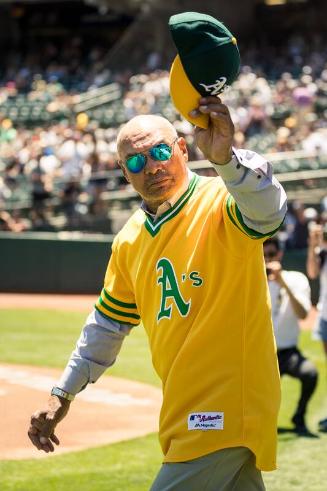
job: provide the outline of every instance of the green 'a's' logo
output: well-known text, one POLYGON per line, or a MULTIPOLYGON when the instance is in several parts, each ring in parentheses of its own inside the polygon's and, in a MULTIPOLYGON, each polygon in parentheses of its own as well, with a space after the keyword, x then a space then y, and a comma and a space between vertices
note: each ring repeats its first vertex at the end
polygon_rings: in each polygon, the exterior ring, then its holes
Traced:
POLYGON ((183 298, 179 288, 175 272, 172 263, 166 258, 161 258, 157 263, 157 271, 162 270, 162 274, 157 278, 157 283, 161 285, 161 305, 157 317, 158 323, 163 318, 171 318, 172 306, 172 302, 168 305, 167 299, 171 299, 174 302, 181 316, 186 317, 189 312, 191 304, 191 298, 187 303, 183 298))

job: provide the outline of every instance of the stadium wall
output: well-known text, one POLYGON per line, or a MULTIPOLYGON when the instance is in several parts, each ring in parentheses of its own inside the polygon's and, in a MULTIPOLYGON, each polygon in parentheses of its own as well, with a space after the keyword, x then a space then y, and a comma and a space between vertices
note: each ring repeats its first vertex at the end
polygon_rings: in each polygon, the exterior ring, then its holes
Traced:
MULTIPOLYGON (((61 293, 96 294, 101 290, 114 236, 110 235, 94 234, 90 235, 62 232, 58 233, 34 232, 19 235, 5 232, 0 234, 0 292, 33 293, 61 293)), ((305 273, 306 255, 306 249, 286 251, 283 261, 284 269, 297 270, 305 273)), ((313 304, 317 304, 319 285, 318 280, 311 282, 313 304)))
POLYGON ((28 233, 20 235, 5 233, 0 234, 0 292, 53 293, 97 293, 101 290, 107 263, 110 253, 113 236, 109 235, 75 236, 65 233, 28 233))

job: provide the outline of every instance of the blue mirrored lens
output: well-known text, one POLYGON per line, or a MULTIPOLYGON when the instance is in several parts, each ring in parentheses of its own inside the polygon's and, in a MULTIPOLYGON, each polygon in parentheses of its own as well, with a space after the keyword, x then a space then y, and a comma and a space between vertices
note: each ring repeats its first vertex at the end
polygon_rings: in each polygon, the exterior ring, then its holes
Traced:
POLYGON ((164 143, 161 143, 151 148, 149 151, 150 154, 153 159, 159 161, 165 161, 170 159, 172 155, 172 148, 168 145, 164 143))
MULTIPOLYGON (((165 143, 161 143, 149 149, 149 154, 153 160, 161 161, 165 161, 170 159, 172 155, 172 147, 165 143)), ((146 155, 140 153, 131 156, 126 159, 126 166, 130 172, 134 173, 138 173, 145 167, 147 159, 146 155)))
POLYGON ((135 173, 137 173, 141 171, 144 167, 146 163, 146 156, 142 154, 136 154, 126 159, 126 166, 130 172, 135 173))

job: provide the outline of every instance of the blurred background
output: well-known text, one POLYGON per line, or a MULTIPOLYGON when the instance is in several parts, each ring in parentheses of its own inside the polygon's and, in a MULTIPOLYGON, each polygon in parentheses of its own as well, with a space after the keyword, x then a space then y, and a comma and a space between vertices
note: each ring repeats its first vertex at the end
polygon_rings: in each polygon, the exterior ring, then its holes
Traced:
POLYGON ((222 1, 162 0, 32 0, 18 1, 0 0, 0 252, 5 259, 0 267, 0 290, 5 291, 92 292, 99 291, 112 238, 139 204, 139 198, 126 182, 117 166, 115 139, 120 126, 135 115, 146 113, 161 114, 171 121, 188 142, 192 169, 202 174, 213 172, 193 144, 193 127, 176 113, 169 96, 169 68, 176 54, 167 25, 170 15, 187 10, 198 10, 213 15, 223 21, 237 37, 242 61, 241 73, 231 89, 223 95, 223 101, 229 106, 236 129, 234 146, 256 150, 274 163, 275 172, 287 190, 290 202, 289 211, 280 234, 289 268, 303 270, 309 229, 312 223, 324 224, 327 220, 327 53, 326 32, 327 4, 321 0, 237 0, 222 1), (39 274, 46 268, 47 275, 39 274))
MULTIPOLYGON (((235 147, 255 150, 270 160, 289 197, 289 210, 279 235, 284 252, 283 268, 305 272, 309 237, 318 226, 324 231, 318 250, 327 255, 327 166, 327 2, 322 0, 30 0, 20 1, 0 0, 0 406, 3 447, 10 447, 16 440, 31 460, 0 460, 0 491, 144 491, 149 488, 162 459, 156 434, 116 444, 39 460, 32 453, 25 432, 37 397, 47 397, 50 386, 38 383, 35 392, 29 392, 31 375, 25 385, 21 377, 28 368, 42 374, 49 368, 62 370, 89 311, 101 289, 113 237, 141 202, 123 177, 116 160, 116 137, 121 125, 137 114, 154 113, 168 118, 188 143, 191 169, 201 174, 211 175, 213 171, 193 143, 193 127, 176 113, 169 96, 169 70, 176 53, 167 25, 169 17, 176 13, 193 10, 211 14, 226 24, 237 38, 242 62, 239 78, 222 98, 230 109, 235 126, 235 147), (14 381, 18 372, 21 386, 14 381), (22 391, 20 400, 15 389, 22 391)), ((264 476, 268 491, 326 491, 326 465, 327 435, 323 433, 299 436, 289 424, 300 390, 298 380, 282 377, 282 404, 279 421, 278 471, 264 476)), ((124 346, 118 361, 108 374, 157 386, 161 385, 152 369, 146 336, 143 329, 135 329, 124 346)), ((327 413, 326 384, 326 358, 321 344, 312 339, 312 330, 316 323, 316 307, 301 324, 300 347, 318 369, 320 375, 318 387, 310 404, 309 427, 314 431, 327 413)), ((103 434, 118 423, 111 416, 96 421, 103 434)), ((318 301, 319 279, 310 280, 313 305, 318 301)))

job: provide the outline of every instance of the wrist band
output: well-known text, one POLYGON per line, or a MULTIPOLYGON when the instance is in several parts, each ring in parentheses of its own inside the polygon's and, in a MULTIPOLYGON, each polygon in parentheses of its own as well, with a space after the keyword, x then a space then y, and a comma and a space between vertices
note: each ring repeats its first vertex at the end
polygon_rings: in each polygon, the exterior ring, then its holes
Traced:
POLYGON ((51 395, 55 395, 60 397, 69 401, 73 401, 75 397, 75 396, 69 393, 64 390, 57 387, 53 387, 51 391, 51 395))

